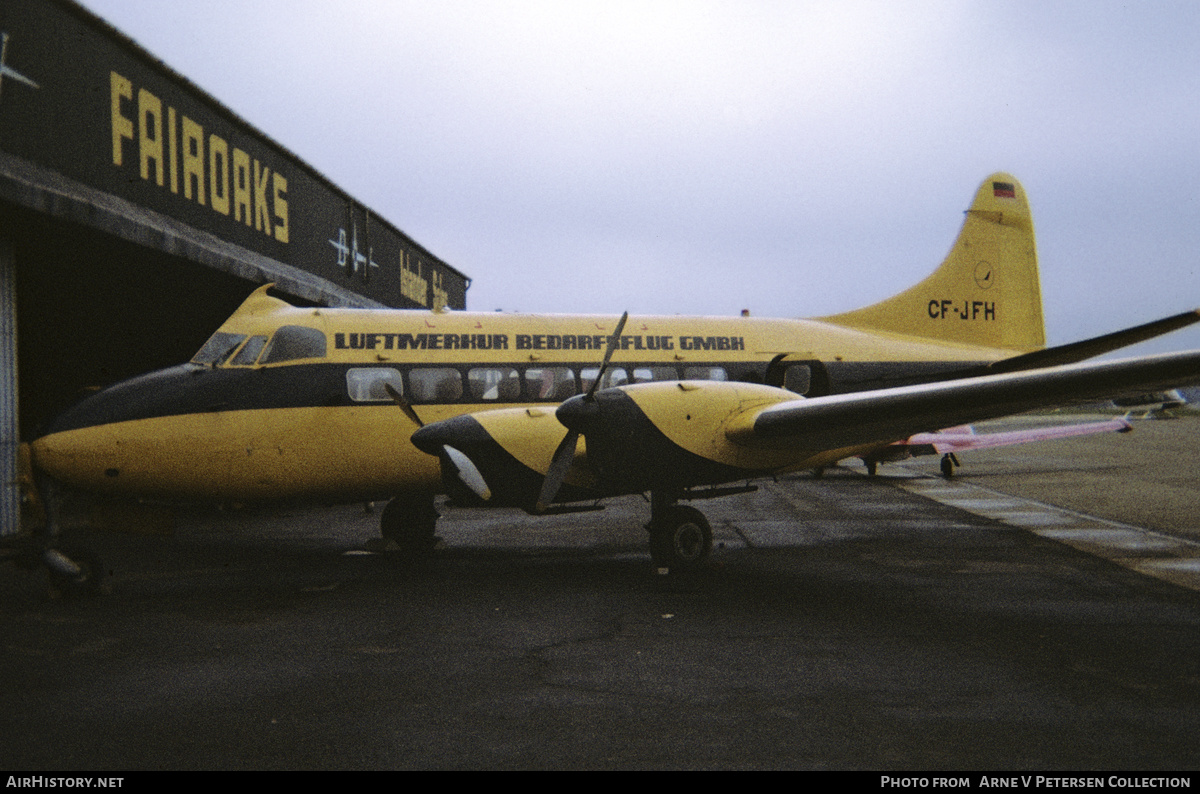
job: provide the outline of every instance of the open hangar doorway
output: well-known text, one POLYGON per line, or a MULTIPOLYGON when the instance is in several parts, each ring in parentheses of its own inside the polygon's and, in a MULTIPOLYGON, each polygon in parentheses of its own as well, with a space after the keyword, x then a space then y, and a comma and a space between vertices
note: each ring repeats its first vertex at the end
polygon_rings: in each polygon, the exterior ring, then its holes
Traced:
POLYGON ((301 305, 463 309, 470 280, 117 30, 70 0, 5 0, 0 13, 0 253, 0 536, 20 530, 21 443, 83 392, 139 373, 186 361, 255 287, 272 281, 281 296, 301 305))
MULTIPOLYGON (((133 375, 187 361, 217 327, 258 284, 73 224, 68 224, 17 209, 0 212, 0 236, 10 241, 16 289, 19 439, 27 443, 46 422, 81 395, 133 375)), ((295 296, 283 296, 298 303, 305 302, 295 296)))

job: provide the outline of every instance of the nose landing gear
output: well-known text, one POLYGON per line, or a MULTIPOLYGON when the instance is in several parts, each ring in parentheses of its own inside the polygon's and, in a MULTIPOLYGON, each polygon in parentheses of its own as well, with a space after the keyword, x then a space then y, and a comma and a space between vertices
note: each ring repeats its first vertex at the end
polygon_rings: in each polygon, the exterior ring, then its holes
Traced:
POLYGON ((98 556, 89 550, 60 544, 62 504, 62 498, 58 485, 48 477, 36 474, 20 478, 27 486, 27 510, 31 524, 39 526, 31 531, 23 531, 0 540, 0 560, 12 561, 19 567, 30 569, 45 566, 50 580, 51 594, 57 597, 79 597, 98 594, 101 590, 104 569, 98 556))

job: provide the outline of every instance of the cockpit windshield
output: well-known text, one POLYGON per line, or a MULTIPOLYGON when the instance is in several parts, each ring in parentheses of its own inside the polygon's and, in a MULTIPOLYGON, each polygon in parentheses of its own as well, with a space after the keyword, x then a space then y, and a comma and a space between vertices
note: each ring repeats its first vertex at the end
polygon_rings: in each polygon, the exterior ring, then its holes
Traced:
POLYGON ((254 364, 267 341, 267 337, 263 335, 257 335, 251 337, 233 358, 228 362, 233 366, 244 366, 254 364))
POLYGON ((278 328, 268 343, 266 336, 257 335, 250 338, 237 354, 233 355, 247 338, 247 335, 224 332, 216 332, 192 359, 192 363, 214 366, 230 365, 239 366, 253 365, 257 359, 259 365, 278 363, 301 359, 324 358, 327 351, 327 342, 325 334, 317 329, 302 326, 288 325, 278 328))
POLYGON ((319 330, 303 326, 288 325, 280 327, 275 333, 263 354, 260 363, 267 364, 301 359, 322 358, 326 356, 327 342, 325 334, 319 330))
POLYGON ((246 339, 246 335, 223 332, 215 332, 192 359, 192 363, 216 366, 224 363, 242 342, 246 339))

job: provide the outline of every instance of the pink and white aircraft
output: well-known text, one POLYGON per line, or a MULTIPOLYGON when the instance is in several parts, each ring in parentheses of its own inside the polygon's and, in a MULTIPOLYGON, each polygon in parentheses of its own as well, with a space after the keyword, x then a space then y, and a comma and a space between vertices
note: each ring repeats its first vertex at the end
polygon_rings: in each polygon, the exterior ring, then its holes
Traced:
POLYGON ((968 450, 992 448, 1029 443, 1037 441, 1110 432, 1130 432, 1133 428, 1126 418, 1104 421, 1100 421, 980 434, 971 425, 962 425, 931 433, 919 433, 897 442, 872 456, 863 459, 870 475, 874 475, 880 462, 894 462, 923 455, 942 454, 941 471, 949 479, 959 463, 955 453, 968 450))

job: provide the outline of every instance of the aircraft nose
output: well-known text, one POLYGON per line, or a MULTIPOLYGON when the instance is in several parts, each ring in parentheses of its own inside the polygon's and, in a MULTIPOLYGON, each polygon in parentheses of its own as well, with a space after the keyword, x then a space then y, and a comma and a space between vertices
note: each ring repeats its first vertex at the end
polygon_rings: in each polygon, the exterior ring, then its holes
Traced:
MULTIPOLYGON (((90 490, 119 491, 128 487, 131 471, 153 466, 148 460, 152 451, 170 442, 162 436, 140 432, 138 420, 161 418, 177 413, 181 397, 204 371, 194 367, 173 367, 121 382, 84 398, 55 417, 31 443, 33 462, 36 468, 60 481, 90 490)), ((159 466, 165 466, 167 461, 159 460, 159 466)))
POLYGON ((62 412, 43 429, 42 437, 73 430, 78 430, 138 419, 150 418, 194 410, 192 392, 209 370, 191 365, 187 365, 155 371, 112 385, 84 398, 62 412))

